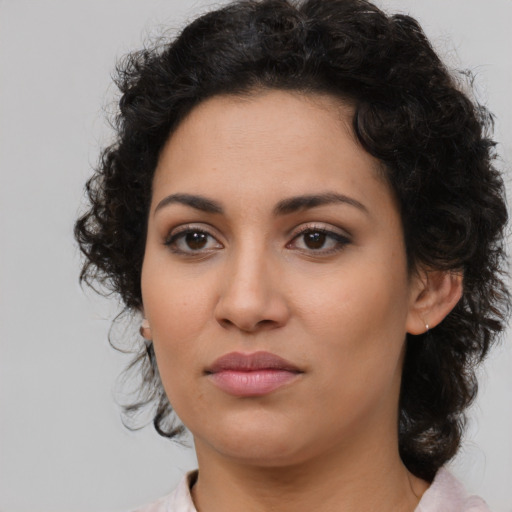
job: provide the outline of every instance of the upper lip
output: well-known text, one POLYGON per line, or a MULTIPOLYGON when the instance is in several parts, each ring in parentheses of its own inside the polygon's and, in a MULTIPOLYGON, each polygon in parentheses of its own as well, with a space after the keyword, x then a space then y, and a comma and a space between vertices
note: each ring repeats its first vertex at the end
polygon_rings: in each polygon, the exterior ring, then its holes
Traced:
POLYGON ((210 366, 206 368, 206 373, 210 374, 228 370, 235 371, 253 371, 269 369, 274 370, 280 370, 301 373, 301 371, 297 366, 286 360, 272 353, 263 351, 251 353, 232 352, 224 355, 215 360, 210 366))

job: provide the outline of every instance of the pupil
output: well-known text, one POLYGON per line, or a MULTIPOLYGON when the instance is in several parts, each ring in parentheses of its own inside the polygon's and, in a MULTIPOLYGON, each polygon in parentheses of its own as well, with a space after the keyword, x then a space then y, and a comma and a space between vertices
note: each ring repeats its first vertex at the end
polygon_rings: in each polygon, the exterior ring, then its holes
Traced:
POLYGON ((186 236, 186 242, 189 248, 196 250, 203 248, 207 242, 207 236, 205 233, 196 232, 192 233, 188 233, 186 236))
POLYGON ((325 242, 326 235, 324 233, 318 232, 312 232, 314 233, 310 233, 306 234, 305 239, 306 246, 311 249, 318 249, 322 248, 325 242))

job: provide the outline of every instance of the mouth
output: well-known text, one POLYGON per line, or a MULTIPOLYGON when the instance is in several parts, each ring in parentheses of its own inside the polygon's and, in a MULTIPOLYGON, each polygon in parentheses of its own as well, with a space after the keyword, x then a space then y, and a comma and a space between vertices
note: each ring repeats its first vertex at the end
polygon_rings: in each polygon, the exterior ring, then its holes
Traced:
POLYGON ((297 366, 274 354, 267 352, 257 352, 248 354, 233 352, 219 358, 209 367, 205 370, 205 374, 215 386, 228 394, 239 397, 253 397, 266 395, 296 380, 303 372, 297 366))

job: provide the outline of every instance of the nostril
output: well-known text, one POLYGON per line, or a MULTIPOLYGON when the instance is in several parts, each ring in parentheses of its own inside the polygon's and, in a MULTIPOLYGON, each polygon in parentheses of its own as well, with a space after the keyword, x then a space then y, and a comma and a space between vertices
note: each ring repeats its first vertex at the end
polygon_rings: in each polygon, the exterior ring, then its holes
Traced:
POLYGON ((263 283, 260 277, 262 272, 252 272, 253 278, 249 279, 249 274, 245 272, 242 279, 237 278, 238 272, 230 276, 230 280, 224 284, 225 288, 221 289, 214 310, 214 316, 220 326, 226 329, 236 329, 249 333, 276 328, 286 323, 290 313, 285 296, 279 292, 279 288, 267 280, 263 283))
POLYGON ((256 325, 256 327, 264 328, 265 327, 272 327, 278 323, 273 320, 267 319, 266 319, 259 321, 256 325))
POLYGON ((218 321, 221 326, 225 328, 232 328, 234 327, 242 331, 247 332, 254 332, 263 330, 267 329, 271 329, 277 326, 279 322, 269 319, 265 319, 258 321, 254 323, 246 322, 241 321, 236 323, 233 321, 226 318, 223 318, 218 321))
POLYGON ((228 319, 223 318, 218 321, 221 326, 227 328, 235 325, 234 324, 234 323, 228 319))

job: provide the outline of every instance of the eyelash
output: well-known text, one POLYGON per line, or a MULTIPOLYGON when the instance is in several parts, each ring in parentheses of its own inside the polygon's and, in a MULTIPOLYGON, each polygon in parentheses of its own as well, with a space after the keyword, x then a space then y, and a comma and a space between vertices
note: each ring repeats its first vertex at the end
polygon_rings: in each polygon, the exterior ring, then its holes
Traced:
MULTIPOLYGON (((183 226, 178 232, 172 233, 165 239, 164 243, 173 253, 190 257, 198 257, 207 255, 224 247, 222 243, 218 242, 214 236, 206 230, 192 226, 183 226), (184 250, 179 248, 177 244, 187 236, 193 234, 206 236, 206 243, 212 239, 216 241, 218 247, 204 249, 200 248, 196 250, 192 249, 184 250)), ((327 238, 321 245, 325 245, 326 241, 330 239, 335 242, 335 246, 329 249, 325 249, 297 248, 298 251, 317 256, 327 256, 339 252, 347 245, 352 242, 349 237, 317 225, 308 225, 301 228, 298 232, 294 234, 290 242, 286 243, 286 248, 291 249, 296 241, 307 234, 319 234, 323 235, 327 238)))

